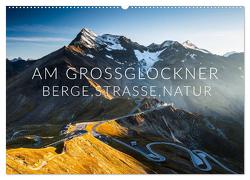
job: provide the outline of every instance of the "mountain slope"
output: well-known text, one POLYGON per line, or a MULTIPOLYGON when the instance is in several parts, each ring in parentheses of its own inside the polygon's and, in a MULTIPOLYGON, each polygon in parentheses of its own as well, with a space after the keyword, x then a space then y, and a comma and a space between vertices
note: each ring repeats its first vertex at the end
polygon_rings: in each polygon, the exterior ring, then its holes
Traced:
POLYGON ((90 135, 87 134, 80 137, 75 138, 65 143, 64 149, 62 153, 57 153, 55 147, 50 147, 42 149, 29 149, 21 148, 17 149, 7 150, 7 174, 69 174, 136 174, 142 174, 146 173, 146 167, 132 157, 121 152, 115 149, 96 139, 90 135))
MULTIPOLYGON (((7 159, 7 173, 165 173, 207 173, 195 167, 187 153, 164 144, 154 145, 154 149, 159 153, 165 156, 170 156, 170 161, 154 162, 156 157, 164 159, 161 155, 148 154, 147 158, 133 149, 137 148, 142 152, 147 152, 146 145, 155 142, 170 142, 190 149, 199 148, 214 156, 237 172, 243 172, 244 167, 244 144, 243 140, 244 120, 244 53, 234 54, 227 57, 219 56, 200 48, 188 41, 182 44, 176 41, 167 40, 160 44, 152 44, 148 46, 141 45, 123 36, 107 34, 98 35, 87 29, 82 29, 70 44, 27 65, 17 66, 7 61, 7 159), (175 68, 187 68, 216 67, 219 71, 218 75, 219 79, 215 81, 198 79, 176 80, 149 79, 141 80, 137 78, 130 80, 125 78, 119 79, 105 79, 106 72, 98 80, 90 78, 90 71, 96 67, 102 70, 109 66, 112 74, 115 68, 120 68, 123 74, 126 68, 131 67, 135 69, 135 76, 140 75, 145 76, 150 68, 155 68, 159 70, 164 67, 175 68), (123 89, 135 86, 156 86, 158 90, 165 86, 170 86, 174 87, 186 85, 196 86, 211 85, 214 93, 212 97, 179 96, 151 97, 132 97, 128 96, 118 97, 111 91, 106 91, 103 86, 119 86, 123 89), (63 86, 70 88, 77 86, 89 86, 87 96, 62 96, 63 86), (45 76, 44 67, 49 70, 58 69, 58 79, 49 78, 40 80, 39 78, 31 79, 35 68, 41 69, 41 75, 45 76), (59 86, 59 96, 42 96, 42 86, 59 86), (71 80, 65 76, 65 71, 69 68, 75 69, 69 74, 78 77, 71 80), (80 67, 85 67, 89 71, 80 79, 80 67), (102 96, 94 96, 99 92, 102 96), (65 153, 59 154, 60 149, 65 153), (167 106, 170 102, 174 106, 167 106), (48 162, 44 164, 44 157, 48 162)), ((208 173, 230 173, 212 161, 213 169, 208 173)), ((168 75, 174 72, 170 71, 163 75, 168 75)))
MULTIPOLYGON (((138 149, 146 152, 146 145, 154 142, 164 142, 171 143, 186 147, 192 150, 197 149, 205 151, 227 166, 234 169, 237 172, 242 172, 244 168, 243 169, 244 156, 243 152, 244 146, 243 133, 238 131, 239 126, 237 123, 227 122, 222 123, 216 119, 203 117, 198 115, 189 113, 179 109, 175 109, 170 106, 162 106, 162 107, 127 117, 101 123, 95 127, 95 131, 108 138, 101 137, 100 139, 108 142, 115 147, 119 147, 114 138, 138 149), (221 146, 217 147, 219 143, 221 146), (132 145, 133 142, 136 145, 132 145)), ((173 147, 170 145, 167 146, 159 143, 159 145, 153 148, 171 160, 169 153, 173 147), (163 147, 164 151, 161 151, 163 147)), ((211 163, 213 167, 212 173, 218 171, 221 173, 228 173, 228 171, 220 167, 212 160, 208 158, 209 163, 211 163)), ((136 153, 131 150, 120 148, 137 158, 140 162, 144 162, 145 158, 141 158, 139 153, 136 153)), ((167 164, 163 163, 162 167, 166 166, 180 173, 184 171, 168 164, 170 160, 167 160, 167 164)), ((175 148, 175 153, 177 153, 177 157, 181 157, 180 153, 189 154, 179 148, 175 148)), ((184 160, 174 160, 181 164, 182 164, 184 160)), ((196 171, 190 164, 191 171, 196 171)), ((154 169, 153 162, 150 167, 154 169)))

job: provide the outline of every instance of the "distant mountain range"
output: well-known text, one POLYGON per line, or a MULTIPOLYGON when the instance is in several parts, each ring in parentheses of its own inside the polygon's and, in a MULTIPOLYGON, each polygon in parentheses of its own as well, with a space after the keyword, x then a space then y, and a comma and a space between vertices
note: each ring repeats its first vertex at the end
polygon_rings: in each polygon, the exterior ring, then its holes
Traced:
POLYGON ((244 53, 232 53, 221 56, 213 54, 206 50, 198 47, 188 40, 182 44, 176 41, 167 40, 160 44, 152 44, 146 47, 135 42, 123 36, 107 34, 101 35, 97 35, 90 30, 83 28, 73 41, 68 45, 36 61, 22 61, 24 60, 7 61, 7 78, 14 75, 32 65, 34 66, 23 73, 19 78, 29 77, 32 69, 35 67, 44 67, 50 65, 51 68, 56 66, 65 67, 73 67, 77 68, 82 66, 90 69, 94 67, 98 67, 102 69, 109 67, 113 68, 120 67, 124 69, 128 67, 139 68, 143 75, 150 67, 154 67, 158 69, 164 67, 185 67, 189 68, 210 67, 216 67, 220 76, 218 81, 185 80, 180 82, 173 80, 165 81, 159 80, 142 82, 137 80, 132 81, 126 79, 116 80, 112 79, 108 82, 105 80, 96 80, 101 85, 109 84, 118 85, 122 87, 126 85, 131 86, 136 85, 151 84, 160 87, 164 85, 169 86, 177 86, 181 84, 200 85, 208 84, 215 88, 213 97, 160 97, 164 102, 174 103, 176 107, 195 112, 205 113, 209 115, 222 114, 233 118, 242 109, 244 98, 242 95, 244 94, 244 53), (233 108, 228 109, 229 106, 233 108))

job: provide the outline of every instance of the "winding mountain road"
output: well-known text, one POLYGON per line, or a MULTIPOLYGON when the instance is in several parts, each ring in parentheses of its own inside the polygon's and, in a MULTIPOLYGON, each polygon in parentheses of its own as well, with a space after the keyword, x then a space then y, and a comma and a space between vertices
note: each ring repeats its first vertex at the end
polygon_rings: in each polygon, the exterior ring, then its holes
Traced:
MULTIPOLYGON (((195 168, 200 169, 198 170, 208 172, 212 170, 212 167, 208 160, 212 161, 228 172, 233 174, 237 174, 237 173, 228 168, 213 157, 205 152, 200 150, 191 150, 187 148, 182 145, 176 143, 178 143, 182 143, 179 141, 180 142, 175 143, 169 142, 152 142, 147 144, 145 149, 149 151, 149 153, 143 152, 140 148, 132 146, 124 142, 113 137, 105 136, 97 132, 96 129, 98 126, 108 121, 101 121, 94 125, 91 132, 93 136, 101 140, 102 140, 102 136, 110 139, 115 142, 120 144, 142 155, 148 159, 149 160, 156 162, 163 162, 167 160, 168 159, 164 156, 156 152, 152 149, 152 146, 157 145, 164 145, 171 146, 188 153, 190 157, 190 159, 195 168)), ((130 116, 140 107, 142 101, 138 101, 136 106, 128 115, 118 118, 120 120, 130 116)), ((136 114, 140 114, 145 112, 149 110, 146 110, 146 111, 138 113, 136 114)), ((156 108, 157 109, 160 107, 156 108)))
MULTIPOLYGON (((184 147, 182 142, 181 142, 176 138, 173 139, 175 143, 171 142, 152 142, 147 144, 144 148, 137 146, 133 146, 124 142, 113 137, 107 136, 105 136, 97 132, 96 129, 98 126, 110 120, 104 120, 98 122, 92 127, 91 134, 95 137, 102 141, 103 141, 103 137, 104 137, 124 146, 142 155, 149 160, 155 162, 163 162, 167 160, 167 157, 164 156, 156 152, 156 151, 152 149, 153 146, 158 145, 164 145, 171 146, 175 148, 185 152, 189 154, 191 162, 192 162, 193 166, 201 171, 203 171, 207 172, 212 170, 212 167, 208 160, 212 161, 222 168, 230 173, 236 174, 237 173, 228 168, 213 157, 205 152, 200 150, 191 150, 186 147, 184 147)), ((43 147, 46 147, 53 146, 65 141, 69 140, 73 138, 84 134, 88 132, 85 130, 85 126, 84 124, 83 128, 78 129, 78 130, 66 135, 65 137, 57 141, 51 143, 43 147)), ((140 107, 142 100, 136 100, 137 105, 132 109, 130 113, 124 116, 115 119, 117 119, 121 120, 131 116, 136 115, 157 109, 164 108, 162 107, 156 107, 156 108, 137 113, 134 113, 138 110, 140 111, 139 107, 140 107)), ((47 160, 51 160, 51 157, 46 159, 46 161, 41 161, 38 166, 33 167, 29 167, 33 170, 38 170, 40 169, 47 164, 47 160)), ((10 138, 13 139, 17 134, 22 132, 22 130, 12 134, 14 135, 10 138)), ((164 120, 164 121, 169 129, 171 133, 172 133, 172 132, 167 123, 165 119, 164 120)), ((41 141, 40 140, 39 137, 36 136, 37 142, 41 141)), ((173 133, 172 137, 175 137, 173 133)), ((83 123, 88 124, 88 122, 83 123)), ((94 122, 89 122, 89 123, 93 123, 94 122)))

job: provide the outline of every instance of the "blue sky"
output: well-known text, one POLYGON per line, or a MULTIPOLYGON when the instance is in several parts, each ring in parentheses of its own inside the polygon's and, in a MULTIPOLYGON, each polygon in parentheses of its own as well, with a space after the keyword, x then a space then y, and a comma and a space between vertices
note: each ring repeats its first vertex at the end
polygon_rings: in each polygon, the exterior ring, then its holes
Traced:
POLYGON ((168 9, 162 8, 142 9, 144 8, 136 9, 130 8, 126 10, 113 8, 105 9, 50 9, 17 9, 7 8, 7 58, 19 57, 36 59, 48 54, 59 48, 70 43, 70 42, 83 27, 89 28, 97 34, 103 34, 107 33, 111 34, 124 35, 132 40, 144 45, 148 45, 154 42, 160 43, 166 40, 176 40, 183 43, 186 40, 190 40, 199 47, 210 51, 217 54, 223 54, 229 51, 244 51, 244 8, 186 8, 168 9))

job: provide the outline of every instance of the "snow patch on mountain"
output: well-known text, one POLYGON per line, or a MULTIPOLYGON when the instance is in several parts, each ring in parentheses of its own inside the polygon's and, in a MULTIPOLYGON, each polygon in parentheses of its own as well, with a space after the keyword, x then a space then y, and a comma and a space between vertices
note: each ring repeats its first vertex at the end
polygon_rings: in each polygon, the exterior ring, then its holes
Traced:
POLYGON ((162 49, 164 50, 156 51, 157 52, 142 51, 142 52, 138 50, 134 50, 135 55, 143 67, 143 68, 148 69, 154 65, 154 63, 158 61, 159 60, 160 60, 158 56, 166 49, 162 49))
POLYGON ((115 60, 115 62, 121 65, 124 65, 124 63, 120 62, 115 60))
POLYGON ((113 50, 127 50, 123 47, 122 47, 119 40, 120 36, 105 34, 106 35, 99 36, 97 40, 97 42, 101 44, 105 44, 106 45, 106 49, 110 51, 113 50))
POLYGON ((112 56, 108 55, 105 56, 110 59, 114 59, 112 56))
POLYGON ((198 56, 195 54, 190 54, 190 57, 193 59, 197 59, 194 57, 198 56))
POLYGON ((85 55, 91 58, 93 58, 95 57, 91 54, 87 54, 85 55))

